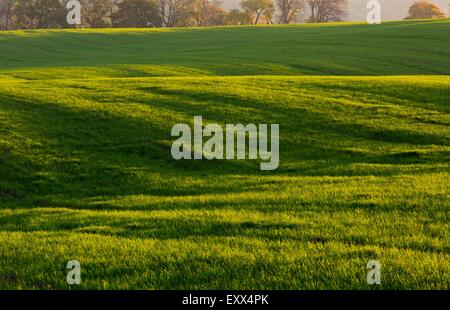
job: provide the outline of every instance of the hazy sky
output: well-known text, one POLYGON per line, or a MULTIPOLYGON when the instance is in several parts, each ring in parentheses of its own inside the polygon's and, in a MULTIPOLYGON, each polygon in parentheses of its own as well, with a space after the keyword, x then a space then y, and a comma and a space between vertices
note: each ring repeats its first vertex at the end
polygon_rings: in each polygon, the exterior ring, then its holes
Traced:
MULTIPOLYGON (((417 0, 379 0, 382 6, 382 20, 400 20, 405 18, 408 14, 408 7, 417 0)), ((349 13, 348 20, 353 21, 365 21, 367 13, 366 5, 369 0, 348 0, 349 4, 349 13)), ((449 12, 449 8, 450 0, 431 0, 431 2, 439 6, 444 13, 448 16, 449 12)), ((223 6, 228 9, 239 8, 239 4, 241 0, 223 0, 223 6)))
MULTIPOLYGON (((417 0, 379 0, 381 4, 382 10, 382 20, 397 20, 405 18, 408 14, 409 5, 413 4, 417 0)), ((354 21, 365 21, 367 12, 366 6, 367 0, 349 0, 349 20, 354 21)), ((448 16, 450 0, 431 0, 429 1, 440 7, 443 12, 448 16)))

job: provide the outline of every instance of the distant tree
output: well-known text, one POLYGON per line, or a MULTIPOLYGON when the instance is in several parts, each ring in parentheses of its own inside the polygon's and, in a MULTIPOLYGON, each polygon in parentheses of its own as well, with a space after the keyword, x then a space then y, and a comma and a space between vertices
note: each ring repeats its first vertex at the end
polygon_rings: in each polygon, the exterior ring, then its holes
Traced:
POLYGON ((242 9, 251 17, 255 25, 259 23, 261 17, 265 17, 267 23, 272 23, 271 19, 274 9, 272 0, 242 0, 241 5, 242 9))
POLYGON ((281 24, 288 24, 295 20, 298 16, 300 12, 304 9, 304 4, 303 0, 276 0, 276 5, 280 13, 279 14, 278 23, 281 24))
POLYGON ((247 13, 242 11, 238 9, 234 9, 230 11, 229 11, 225 18, 225 24, 230 25, 248 25, 253 23, 252 19, 247 13))
POLYGON ((306 3, 309 8, 310 15, 307 21, 311 23, 338 22, 341 21, 342 22, 347 13, 347 0, 306 0, 306 3))
POLYGON ((430 2, 426 0, 421 0, 423 1, 417 1, 409 7, 409 15, 404 19, 417 19, 438 18, 444 18, 445 14, 441 11, 439 7, 430 2))
POLYGON ((54 0, 15 0, 16 4, 14 7, 14 12, 17 22, 18 28, 59 28, 67 26, 66 19, 67 12, 64 4, 62 1, 54 0))
POLYGON ((94 28, 103 28, 112 26, 111 16, 118 10, 118 4, 122 0, 80 0, 82 7, 82 19, 83 23, 89 27, 94 28))
POLYGON ((186 7, 187 5, 187 19, 192 19, 194 23, 194 26, 213 26, 223 24, 226 15, 225 11, 221 7, 221 2, 217 0, 187 0, 186 7))
POLYGON ((16 0, 0 0, 0 29, 4 29, 6 30, 10 29, 14 15, 14 7, 16 3, 16 0))
POLYGON ((154 0, 122 0, 124 1, 117 4, 118 8, 116 12, 111 15, 111 20, 114 27, 134 27, 138 28, 151 27, 160 27, 162 23, 161 17, 159 13, 159 8, 154 0))
POLYGON ((162 21, 164 27, 173 27, 180 23, 186 15, 186 0, 159 0, 159 5, 160 13, 162 21))
POLYGON ((221 0, 214 0, 215 4, 216 3, 215 7, 216 8, 211 11, 216 12, 208 19, 207 26, 216 26, 225 25, 226 21, 226 17, 228 13, 225 9, 222 8, 221 4, 221 0))

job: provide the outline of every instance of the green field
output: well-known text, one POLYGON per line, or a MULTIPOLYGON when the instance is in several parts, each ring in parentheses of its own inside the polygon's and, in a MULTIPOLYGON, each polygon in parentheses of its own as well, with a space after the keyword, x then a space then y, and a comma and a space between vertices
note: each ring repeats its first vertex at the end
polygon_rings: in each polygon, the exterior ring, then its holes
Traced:
POLYGON ((42 30, 0 32, 0 289, 327 289, 450 289, 450 20, 429 21, 390 22, 377 26, 358 24, 227 27, 191 29, 42 30), (170 151, 172 126, 179 122, 192 124, 194 115, 202 115, 204 123, 280 123, 280 167, 274 171, 259 171, 259 160, 173 160, 170 151), (74 258, 82 264, 82 283, 78 287, 66 284, 66 263, 74 258), (375 259, 382 263, 381 286, 368 286, 366 262, 375 259))

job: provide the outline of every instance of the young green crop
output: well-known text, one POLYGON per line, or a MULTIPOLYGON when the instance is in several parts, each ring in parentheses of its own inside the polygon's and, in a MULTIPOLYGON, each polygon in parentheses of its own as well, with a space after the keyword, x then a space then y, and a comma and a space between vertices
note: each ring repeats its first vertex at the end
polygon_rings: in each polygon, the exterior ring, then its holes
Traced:
POLYGON ((375 258, 382 263, 382 289, 448 289, 450 285, 449 187, 450 139, 450 84, 448 20, 386 23, 377 28, 361 24, 153 30, 101 30, 0 32, 0 263, 0 289, 31 289, 66 288, 66 262, 76 258, 82 265, 82 285, 69 288, 178 289, 377 289, 366 284, 367 262, 375 258), (194 115, 201 115, 207 123, 280 123, 280 165, 275 172, 260 171, 258 162, 248 160, 176 161, 171 158, 171 127, 178 123, 192 124, 194 115))

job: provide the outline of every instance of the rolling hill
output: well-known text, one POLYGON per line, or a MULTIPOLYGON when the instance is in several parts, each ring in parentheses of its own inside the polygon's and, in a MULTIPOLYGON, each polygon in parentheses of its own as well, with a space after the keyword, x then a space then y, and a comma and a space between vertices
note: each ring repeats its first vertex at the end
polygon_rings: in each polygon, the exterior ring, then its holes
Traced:
POLYGON ((68 289, 66 263, 74 258, 82 264, 82 284, 71 288, 143 289, 378 289, 366 284, 367 262, 375 258, 382 263, 382 289, 448 289, 450 285, 449 187, 450 137, 450 20, 388 22, 378 26, 350 23, 337 24, 179 29, 48 30, 0 32, 0 289, 68 289), (259 162, 250 160, 173 160, 170 153, 172 126, 177 123, 192 124, 194 115, 202 115, 205 123, 280 123, 280 167, 274 171, 259 171, 259 162))

